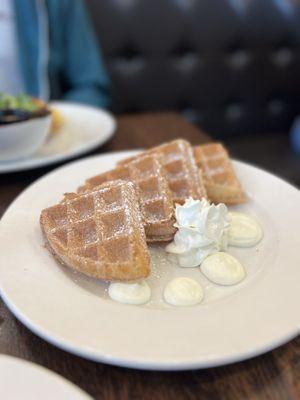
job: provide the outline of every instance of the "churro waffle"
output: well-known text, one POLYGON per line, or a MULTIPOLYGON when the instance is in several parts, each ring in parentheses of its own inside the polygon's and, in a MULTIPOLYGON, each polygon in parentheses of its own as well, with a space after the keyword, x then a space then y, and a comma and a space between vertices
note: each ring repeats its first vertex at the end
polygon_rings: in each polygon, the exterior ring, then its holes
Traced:
POLYGON ((245 201, 246 197, 236 175, 227 151, 221 143, 210 143, 205 145, 195 146, 193 149, 195 158, 198 168, 203 171, 204 182, 209 200, 215 203, 237 204, 245 201))
POLYGON ((120 180, 101 185, 86 193, 67 195, 61 203, 43 210, 40 219, 41 226, 49 249, 61 262, 87 275, 106 280, 132 280, 147 277, 150 272, 150 259, 147 247, 134 185, 130 182, 125 182, 120 180))
POLYGON ((79 188, 79 192, 87 191, 104 182, 120 179, 133 182, 136 186, 146 237, 148 242, 161 241, 168 241, 172 239, 175 233, 174 223, 175 221, 172 197, 172 194, 170 190, 162 167, 156 156, 152 155, 147 155, 130 162, 128 164, 119 166, 112 170, 88 179, 83 187, 79 188))
MULTIPOLYGON (((147 150, 135 157, 138 158, 147 154, 154 154, 158 156, 160 161, 166 172, 166 177, 172 193, 174 203, 183 204, 187 198, 191 197, 194 199, 201 199, 202 197, 206 197, 206 193, 202 178, 202 172, 197 167, 193 156, 193 152, 190 143, 182 139, 178 139, 147 150)), ((134 158, 122 160, 120 164, 124 165, 134 158)))

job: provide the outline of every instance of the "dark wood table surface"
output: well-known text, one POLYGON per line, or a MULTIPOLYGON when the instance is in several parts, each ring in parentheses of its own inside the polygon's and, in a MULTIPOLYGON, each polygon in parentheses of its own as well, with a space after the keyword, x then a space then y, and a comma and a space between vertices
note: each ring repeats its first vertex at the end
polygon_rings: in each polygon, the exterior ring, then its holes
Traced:
MULTIPOLYGON (((16 320, 0 299, 0 353, 16 356, 42 365, 60 374, 76 384, 96 399, 123 400, 147 399, 151 400, 186 399, 218 399, 231 400, 240 399, 293 400, 300 399, 300 337, 273 351, 250 360, 227 366, 202 370, 179 372, 152 372, 127 369, 92 362, 73 355, 54 347, 32 333, 16 320)), ((147 147, 178 137, 184 137, 194 144, 210 140, 208 136, 172 113, 146 114, 119 117, 117 133, 109 143, 93 152, 93 154, 117 150, 147 147)), ((281 174, 296 184, 300 184, 300 159, 294 155, 288 156, 288 143, 286 137, 269 136, 269 138, 257 136, 240 140, 227 138, 227 143, 237 156, 256 163, 281 174), (268 152, 262 150, 262 142, 268 152)), ((51 167, 18 173, 0 175, 0 216, 13 199, 29 184, 42 175, 54 168, 51 167)))

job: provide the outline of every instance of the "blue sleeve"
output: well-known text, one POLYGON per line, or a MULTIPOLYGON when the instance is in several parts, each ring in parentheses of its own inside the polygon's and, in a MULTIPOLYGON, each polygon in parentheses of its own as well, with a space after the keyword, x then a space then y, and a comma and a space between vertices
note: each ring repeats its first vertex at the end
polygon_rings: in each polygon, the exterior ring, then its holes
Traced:
POLYGON ((72 101, 79 102, 106 108, 110 104, 109 90, 109 80, 102 61, 99 47, 88 15, 82 0, 73 0, 65 3, 68 3, 64 20, 65 25, 64 30, 64 41, 65 51, 64 55, 63 76, 68 89, 62 98, 72 101))

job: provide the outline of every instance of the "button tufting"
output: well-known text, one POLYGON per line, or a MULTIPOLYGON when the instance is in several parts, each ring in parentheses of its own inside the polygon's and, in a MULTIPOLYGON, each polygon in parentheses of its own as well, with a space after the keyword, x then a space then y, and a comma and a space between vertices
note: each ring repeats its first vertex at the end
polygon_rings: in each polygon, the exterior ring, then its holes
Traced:
POLYGON ((186 106, 181 108, 181 113, 183 117, 184 118, 189 121, 195 123, 199 123, 201 118, 200 117, 200 113, 195 110, 194 108, 186 106))
POLYGON ((187 53, 185 54, 179 58, 175 58, 175 62, 177 66, 181 68, 183 70, 190 70, 194 68, 197 64, 200 64, 200 60, 196 53, 187 53))
POLYGON ((197 55, 190 46, 186 43, 182 41, 182 42, 177 45, 174 49, 172 53, 174 57, 175 58, 180 59, 193 56, 197 56, 197 55))
POLYGON ((270 114, 274 116, 278 116, 278 115, 282 114, 282 113, 284 109, 284 104, 283 100, 276 98, 272 99, 267 103, 267 109, 270 114))
POLYGON ((116 56, 111 59, 111 64, 114 69, 118 71, 118 73, 126 76, 131 75, 138 73, 142 70, 144 63, 144 59, 141 54, 142 53, 137 52, 134 48, 128 46, 123 48, 116 56))
POLYGON ((243 113, 243 108, 240 102, 231 102, 225 106, 225 118, 230 121, 233 122, 237 121, 238 120, 242 117, 243 113))
POLYGON ((287 47, 280 47, 271 55, 271 59, 275 65, 279 66, 279 67, 283 68, 289 65, 292 61, 294 57, 294 54, 291 48, 287 47))
POLYGON ((127 11, 134 8, 137 4, 139 0, 109 0, 113 3, 115 3, 115 7, 117 7, 122 10, 127 11))
POLYGON ((183 70, 189 70, 193 69, 196 65, 200 63, 200 59, 199 54, 191 49, 190 45, 189 47, 185 42, 182 42, 176 47, 172 53, 172 56, 176 66, 183 70))
POLYGON ((227 61, 230 66, 235 69, 242 69, 246 67, 249 63, 251 59, 251 55, 249 51, 245 49, 241 48, 237 48, 229 53, 227 57, 227 61))
POLYGON ((136 61, 137 60, 141 60, 142 57, 141 54, 132 47, 130 46, 126 46, 117 54, 117 58, 120 60, 128 62, 136 61))
POLYGON ((180 10, 181 9, 187 11, 192 11, 196 4, 196 2, 199 0, 174 0, 174 2, 180 10))

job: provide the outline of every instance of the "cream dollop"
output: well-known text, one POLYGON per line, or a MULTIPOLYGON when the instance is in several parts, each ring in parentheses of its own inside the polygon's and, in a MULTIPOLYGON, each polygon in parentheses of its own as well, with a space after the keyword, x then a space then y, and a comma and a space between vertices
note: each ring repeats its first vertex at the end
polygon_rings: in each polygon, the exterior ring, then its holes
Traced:
POLYGON ((214 283, 221 285, 232 285, 236 284, 240 282, 245 278, 246 274, 244 267, 242 265, 236 258, 229 254, 224 252, 218 252, 207 257, 203 262, 200 267, 201 271, 208 279, 214 283))
POLYGON ((255 245, 262 239, 263 235, 263 231, 261 227, 257 221, 251 217, 243 213, 237 212, 229 212, 230 220, 230 227, 228 233, 228 244, 233 246, 244 247, 250 247, 255 245))
POLYGON ((171 305, 176 306, 190 306, 198 304, 201 302, 204 296, 203 290, 200 284, 196 280, 186 277, 179 277, 170 281, 165 288, 164 293, 164 297, 165 301, 171 305))
POLYGON ((178 255, 179 263, 181 267, 194 267, 199 266, 208 255, 223 250, 227 249, 229 222, 227 207, 222 203, 217 205, 211 204, 205 199, 199 200, 195 200, 188 198, 184 205, 176 205, 175 213, 176 221, 175 225, 178 229, 175 235, 173 242, 166 247, 166 251, 178 255))
POLYGON ((131 283, 115 282, 110 284, 108 291, 109 297, 118 302, 127 304, 138 305, 146 303, 150 300, 151 296, 151 290, 149 286, 146 281, 131 283))

